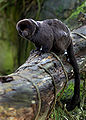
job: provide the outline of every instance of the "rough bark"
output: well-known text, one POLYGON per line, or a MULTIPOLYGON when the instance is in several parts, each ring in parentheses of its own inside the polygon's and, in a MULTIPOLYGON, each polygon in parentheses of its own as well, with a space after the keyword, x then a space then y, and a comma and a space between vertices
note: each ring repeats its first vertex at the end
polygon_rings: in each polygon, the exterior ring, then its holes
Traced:
MULTIPOLYGON (((41 120, 45 120, 47 114, 50 109, 51 104, 54 102, 55 90, 55 86, 56 85, 56 92, 59 93, 62 89, 63 88, 66 81, 65 73, 59 60, 58 60, 50 53, 39 55, 36 52, 29 56, 29 57, 25 63, 21 66, 13 73, 7 76, 1 76, 0 79, 0 120, 34 120, 36 119, 41 120), (54 84, 53 82, 52 75, 53 77, 55 82, 55 85, 54 84), (47 69, 48 71, 48 72, 46 71, 47 69)), ((77 34, 72 34, 74 47, 75 54, 80 68, 80 72, 85 71, 86 71, 86 39, 82 39, 84 38, 76 35, 77 34)), ((66 57, 65 55, 60 55, 62 56, 59 56, 63 63, 68 74, 69 78, 69 79, 73 78, 72 69, 71 65, 67 62, 66 57)), ((81 29, 83 30, 80 33, 85 31, 84 35, 86 35, 86 26, 82 26, 84 27, 78 29, 72 32, 78 32, 78 34, 81 29)))

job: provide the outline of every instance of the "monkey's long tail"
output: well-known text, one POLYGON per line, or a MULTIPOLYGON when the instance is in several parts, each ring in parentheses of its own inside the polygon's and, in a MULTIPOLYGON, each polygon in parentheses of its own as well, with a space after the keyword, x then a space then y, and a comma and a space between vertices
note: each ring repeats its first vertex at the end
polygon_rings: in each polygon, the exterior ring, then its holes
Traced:
MULTIPOLYGON (((70 62, 71 66, 72 65, 74 73, 75 78, 74 91, 74 98, 75 96, 77 100, 78 99, 80 96, 80 78, 78 65, 75 57, 73 49, 73 44, 71 40, 71 43, 68 48, 67 51, 70 62)), ((70 39, 72 39, 71 37, 70 39)), ((79 101, 77 101, 77 102, 78 102, 79 101)))

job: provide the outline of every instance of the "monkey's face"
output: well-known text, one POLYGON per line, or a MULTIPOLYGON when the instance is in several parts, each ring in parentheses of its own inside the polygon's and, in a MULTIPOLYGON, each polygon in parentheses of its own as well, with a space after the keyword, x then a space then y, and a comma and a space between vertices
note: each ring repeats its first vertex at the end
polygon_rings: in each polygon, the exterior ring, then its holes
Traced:
POLYGON ((24 19, 22 20, 21 20, 17 23, 16 28, 20 36, 24 37, 25 38, 30 39, 31 36, 32 38, 32 36, 35 32, 36 28, 36 24, 35 24, 34 20, 30 19, 24 19))

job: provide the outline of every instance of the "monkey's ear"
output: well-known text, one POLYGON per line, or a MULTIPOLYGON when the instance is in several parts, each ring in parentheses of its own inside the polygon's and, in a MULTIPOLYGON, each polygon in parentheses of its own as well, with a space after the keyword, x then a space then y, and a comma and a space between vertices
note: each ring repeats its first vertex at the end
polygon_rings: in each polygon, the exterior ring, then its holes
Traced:
POLYGON ((31 22, 37 26, 35 27, 39 27, 36 21, 32 19, 30 19, 31 22))

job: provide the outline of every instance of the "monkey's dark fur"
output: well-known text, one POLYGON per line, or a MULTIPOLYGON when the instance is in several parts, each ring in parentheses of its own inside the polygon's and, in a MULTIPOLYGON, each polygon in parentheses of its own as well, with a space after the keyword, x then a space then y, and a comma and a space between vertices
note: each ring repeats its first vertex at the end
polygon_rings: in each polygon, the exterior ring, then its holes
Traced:
POLYGON ((57 54, 63 54, 67 49, 68 58, 69 56, 70 63, 72 66, 74 71, 75 79, 74 94, 72 98, 70 103, 67 105, 67 109, 69 110, 73 110, 78 104, 79 106, 80 100, 80 82, 79 69, 77 63, 77 62, 74 55, 73 48, 72 39, 70 35, 70 32, 67 26, 60 21, 61 20, 55 19, 49 19, 42 21, 35 21, 32 19, 22 19, 24 20, 20 20, 17 24, 16 27, 20 35, 25 38, 33 42, 37 48, 37 50, 40 50, 41 48, 41 52, 46 53, 46 52, 50 52, 51 51, 56 53, 57 54))

